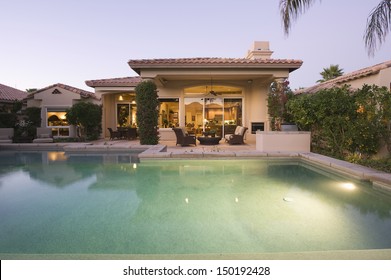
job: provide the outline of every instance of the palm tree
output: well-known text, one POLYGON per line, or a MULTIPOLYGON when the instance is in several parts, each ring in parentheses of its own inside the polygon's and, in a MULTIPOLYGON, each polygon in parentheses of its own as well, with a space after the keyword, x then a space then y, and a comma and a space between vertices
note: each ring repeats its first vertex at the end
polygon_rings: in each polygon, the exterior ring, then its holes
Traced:
POLYGON ((322 77, 323 78, 317 81, 319 83, 327 81, 343 75, 344 74, 343 69, 340 69, 338 64, 336 65, 330 65, 330 67, 328 68, 323 68, 323 71, 319 73, 322 77))
MULTIPOLYGON (((384 42, 386 37, 391 29, 391 0, 382 0, 371 12, 368 17, 366 29, 364 35, 364 41, 369 55, 373 55, 378 47, 380 45, 384 42)), ((283 23, 285 35, 288 35, 293 22, 311 6, 317 0, 280 0, 280 11, 283 23)))

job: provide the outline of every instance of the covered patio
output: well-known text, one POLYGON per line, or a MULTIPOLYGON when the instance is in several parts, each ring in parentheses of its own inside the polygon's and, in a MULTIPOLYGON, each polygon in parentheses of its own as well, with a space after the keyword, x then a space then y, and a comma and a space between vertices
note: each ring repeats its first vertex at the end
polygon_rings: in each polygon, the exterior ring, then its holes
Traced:
POLYGON ((267 95, 272 82, 282 83, 289 77, 289 73, 299 68, 302 64, 302 60, 286 59, 271 59, 272 52, 269 47, 269 42, 255 42, 244 58, 179 58, 157 59, 134 59, 128 61, 130 68, 140 76, 86 81, 87 85, 93 87, 97 96, 102 97, 103 111, 103 138, 109 138, 108 128, 133 127, 137 125, 136 115, 137 107, 135 100, 135 87, 143 80, 153 80, 157 85, 160 104, 159 113, 159 134, 162 141, 176 140, 171 127, 181 127, 198 136, 207 131, 214 131, 216 135, 223 138, 227 134, 231 134, 237 126, 249 127, 245 137, 246 141, 255 141, 256 130, 270 131, 267 109, 267 95))

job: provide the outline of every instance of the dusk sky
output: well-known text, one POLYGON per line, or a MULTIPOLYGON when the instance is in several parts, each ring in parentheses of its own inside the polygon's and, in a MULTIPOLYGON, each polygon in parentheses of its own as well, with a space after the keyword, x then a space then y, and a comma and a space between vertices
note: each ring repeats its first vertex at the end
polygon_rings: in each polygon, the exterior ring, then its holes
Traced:
POLYGON ((41 88, 57 83, 61 83, 92 91, 94 90, 84 84, 86 80, 132 76, 136 75, 127 64, 128 59, 157 58, 203 57, 219 57, 240 58, 245 56, 253 41, 269 41, 273 53, 272 58, 285 58, 300 59, 304 61, 303 66, 290 75, 290 84, 293 89, 310 86, 322 77, 318 74, 331 64, 339 64, 345 73, 376 64, 391 59, 391 39, 390 35, 373 57, 369 57, 364 46, 363 37, 367 18, 370 12, 381 1, 377 0, 327 0, 319 1, 295 22, 288 38, 284 35, 279 10, 279 0, 200 0, 194 1, 164 0, 135 1, 129 0, 0 0, 0 83, 23 90, 30 88, 41 88))

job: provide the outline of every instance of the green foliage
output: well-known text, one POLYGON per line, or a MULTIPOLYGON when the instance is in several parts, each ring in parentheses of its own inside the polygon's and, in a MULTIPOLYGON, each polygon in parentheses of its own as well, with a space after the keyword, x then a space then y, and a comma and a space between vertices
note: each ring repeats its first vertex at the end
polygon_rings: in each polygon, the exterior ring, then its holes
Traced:
POLYGON ((88 102, 78 102, 66 111, 66 117, 69 123, 78 127, 80 135, 81 139, 94 140, 98 139, 101 132, 102 120, 102 106, 98 105, 88 102))
POLYGON ((36 127, 40 127, 41 125, 41 108, 39 107, 28 107, 30 108, 26 108, 25 113, 27 117, 27 118, 31 123, 32 125, 36 127))
POLYGON ((140 145, 154 145, 158 144, 159 139, 158 132, 158 119, 159 113, 158 109, 159 103, 158 99, 157 90, 155 83, 151 81, 144 81, 137 85, 136 90, 137 116, 136 114, 140 141, 140 145))
POLYGON ((22 101, 15 100, 12 104, 11 112, 13 113, 17 113, 18 112, 22 109, 23 103, 22 101))
POLYGON ((11 128, 15 127, 16 121, 17 121, 17 117, 16 113, 14 113, 0 112, 0 127, 3 128, 11 128))
POLYGON ((287 101, 293 97, 293 93, 289 87, 289 82, 290 81, 286 80, 281 83, 273 82, 270 87, 267 99, 268 113, 270 118, 271 126, 272 130, 281 130, 281 124, 285 122, 289 123, 293 121, 292 115, 287 110, 286 105, 287 101))
POLYGON ((336 65, 330 65, 330 67, 328 68, 323 68, 323 71, 319 73, 322 77, 322 79, 318 80, 319 83, 327 81, 338 77, 343 75, 344 74, 343 69, 340 69, 338 64, 336 65))
POLYGON ((311 95, 304 95, 293 98, 287 104, 287 109, 292 115, 299 128, 311 131, 313 140, 312 147, 314 151, 325 153, 339 158, 343 158, 348 154, 358 153, 368 157, 376 153, 379 149, 380 142, 382 141, 389 145, 389 131, 387 127, 391 119, 391 96, 387 89, 374 86, 364 85, 362 88, 354 91, 347 86, 340 88, 335 88, 322 90, 315 94, 311 95))
POLYGON ((364 158, 360 158, 355 161, 348 160, 351 162, 366 166, 371 168, 386 172, 391 173, 391 158, 375 159, 364 158))

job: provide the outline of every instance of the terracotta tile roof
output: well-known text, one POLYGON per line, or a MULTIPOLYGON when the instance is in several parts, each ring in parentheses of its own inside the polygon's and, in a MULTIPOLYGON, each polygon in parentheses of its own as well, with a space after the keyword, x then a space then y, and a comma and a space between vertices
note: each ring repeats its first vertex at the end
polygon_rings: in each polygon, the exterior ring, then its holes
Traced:
POLYGON ((133 70, 140 74, 140 70, 143 68, 174 68, 178 67, 182 68, 186 67, 197 68, 203 67, 220 68, 279 68, 277 67, 288 68, 292 71, 298 69, 304 63, 300 60, 288 59, 257 59, 235 58, 219 58, 215 57, 211 58, 203 57, 197 58, 180 58, 158 59, 143 59, 129 60, 128 63, 133 70))
POLYGON ((57 83, 37 90, 28 95, 30 97, 36 94, 37 93, 53 88, 58 87, 72 92, 80 95, 81 97, 86 98, 92 98, 98 100, 100 99, 96 97, 95 93, 87 91, 77 88, 63 84, 59 83, 57 83))
POLYGON ((295 91, 295 94, 311 93, 315 93, 320 90, 327 89, 340 86, 341 85, 348 84, 350 81, 362 78, 368 76, 378 74, 382 70, 391 67, 391 60, 385 62, 368 67, 354 71, 331 80, 306 88, 295 91))
POLYGON ((127 77, 117 78, 105 79, 93 80, 89 80, 84 83, 89 86, 94 88, 97 87, 117 87, 136 86, 142 81, 141 77, 137 76, 133 77, 127 77))
POLYGON ((16 89, 2 84, 0 84, 0 101, 5 102, 11 102, 17 100, 22 100, 27 97, 27 92, 16 89))

